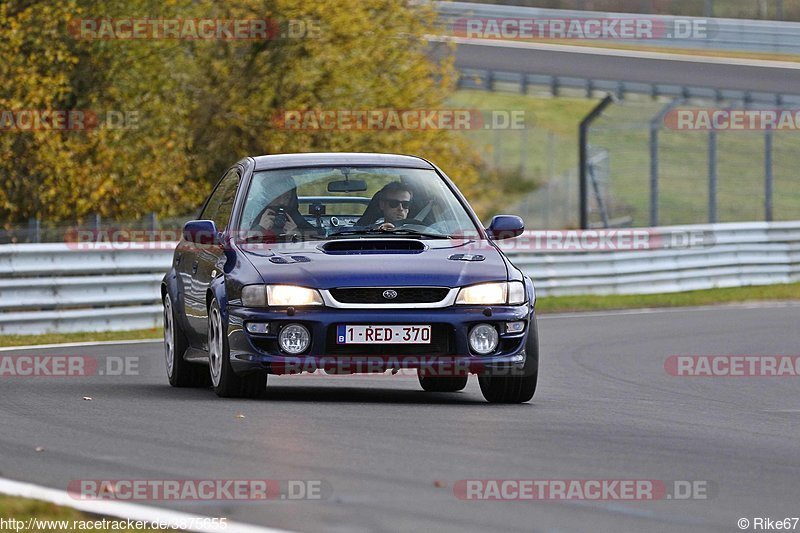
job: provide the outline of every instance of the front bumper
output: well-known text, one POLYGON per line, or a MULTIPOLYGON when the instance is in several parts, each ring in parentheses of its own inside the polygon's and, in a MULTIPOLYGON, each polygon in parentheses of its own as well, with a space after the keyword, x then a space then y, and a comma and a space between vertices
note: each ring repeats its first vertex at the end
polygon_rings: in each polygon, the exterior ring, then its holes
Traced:
POLYGON ((529 304, 517 306, 454 306, 437 309, 373 309, 367 310, 337 309, 327 307, 296 309, 293 316, 288 309, 270 309, 227 306, 228 335, 231 363, 235 371, 242 374, 254 371, 266 371, 276 374, 291 374, 322 369, 327 372, 346 373, 382 372, 389 369, 408 368, 420 368, 428 375, 452 375, 521 372, 525 369, 526 347, 534 323, 534 310, 529 304), (332 343, 331 331, 339 324, 372 324, 376 325, 409 324, 432 325, 437 339, 430 345, 361 345, 359 350, 349 350, 332 343), (253 334, 246 331, 245 326, 249 322, 269 322, 272 333, 288 323, 302 323, 311 332, 311 344, 306 353, 296 356, 287 355, 278 348, 276 334, 267 335, 253 334), (468 342, 468 333, 471 327, 479 323, 495 324, 500 332, 500 340, 497 350, 491 354, 483 356, 472 354, 468 342), (504 334, 503 323, 525 321, 524 332, 504 334))

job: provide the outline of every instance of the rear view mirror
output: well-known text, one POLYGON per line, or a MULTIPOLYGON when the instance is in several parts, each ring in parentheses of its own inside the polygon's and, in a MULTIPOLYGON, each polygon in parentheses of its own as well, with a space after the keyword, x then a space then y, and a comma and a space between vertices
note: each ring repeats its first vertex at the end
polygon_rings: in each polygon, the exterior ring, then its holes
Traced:
POLYGON ((341 180, 339 181, 335 181, 329 182, 327 188, 328 192, 338 192, 342 193, 357 192, 362 192, 367 190, 367 185, 365 181, 361 180, 341 180))

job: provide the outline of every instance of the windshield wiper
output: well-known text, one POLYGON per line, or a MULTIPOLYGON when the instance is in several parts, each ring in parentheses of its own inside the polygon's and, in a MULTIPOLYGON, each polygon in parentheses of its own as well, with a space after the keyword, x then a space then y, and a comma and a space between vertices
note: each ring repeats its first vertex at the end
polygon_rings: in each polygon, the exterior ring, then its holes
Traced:
POLYGON ((382 230, 378 228, 356 227, 349 228, 343 228, 328 235, 330 237, 345 235, 373 235, 390 236, 395 235, 402 236, 423 237, 445 239, 452 238, 449 234, 431 233, 405 228, 398 228, 390 230, 382 230))
POLYGON ((344 228, 332 232, 327 236, 330 237, 344 235, 358 235, 381 234, 385 234, 389 232, 376 228, 372 228, 360 226, 352 226, 344 228))
POLYGON ((386 233, 394 234, 416 236, 420 236, 432 238, 443 238, 448 239, 453 237, 450 235, 439 233, 430 233, 422 231, 411 229, 401 227, 393 230, 390 230, 386 233))

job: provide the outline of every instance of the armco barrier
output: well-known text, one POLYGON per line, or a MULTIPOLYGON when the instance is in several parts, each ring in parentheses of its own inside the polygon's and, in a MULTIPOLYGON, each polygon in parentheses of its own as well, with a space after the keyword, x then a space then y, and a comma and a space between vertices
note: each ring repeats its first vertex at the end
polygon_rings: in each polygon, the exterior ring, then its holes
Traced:
MULTIPOLYGON (((659 228, 647 230, 650 234, 674 235, 705 232, 710 238, 705 246, 646 249, 634 251, 560 251, 514 245, 536 233, 531 232, 515 241, 500 241, 513 261, 534 279, 538 296, 584 294, 638 294, 796 282, 800 280, 800 222, 753 222, 659 228)), ((81 250, 66 244, 0 245, 0 334, 30 334, 52 332, 97 331, 153 328, 160 325, 159 281, 171 262, 172 250, 112 249, 81 250)))
POLYGON ((687 21, 708 22, 706 38, 682 39, 625 39, 624 44, 654 47, 744 51, 753 52, 791 54, 800 53, 800 23, 792 22, 716 18, 680 17, 661 15, 599 12, 576 10, 562 10, 528 7, 459 2, 435 2, 439 17, 439 23, 449 31, 457 21, 468 19, 527 19, 542 20, 567 19, 571 20, 640 19, 647 18, 662 27, 673 27, 676 20, 687 21))

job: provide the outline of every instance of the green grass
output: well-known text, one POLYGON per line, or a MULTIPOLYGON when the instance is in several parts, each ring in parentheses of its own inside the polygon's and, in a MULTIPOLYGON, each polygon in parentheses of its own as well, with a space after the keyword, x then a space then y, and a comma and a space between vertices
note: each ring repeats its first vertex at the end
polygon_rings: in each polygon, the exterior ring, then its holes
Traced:
POLYGON ((792 300, 800 301, 800 283, 716 289, 671 293, 642 295, 576 296, 558 296, 537 298, 536 311, 543 313, 643 308, 686 307, 749 302, 792 300))
MULTIPOLYGON (((526 110, 527 130, 482 130, 462 132, 483 154, 489 164, 499 168, 524 169, 523 176, 541 184, 577 168, 578 124, 597 102, 591 99, 471 90, 460 90, 452 97, 450 104, 457 107, 491 110, 526 110)), ((666 103, 632 95, 626 101, 613 104, 594 124, 590 133, 590 147, 608 152, 609 206, 610 219, 631 216, 633 226, 649 226, 650 121, 666 103)), ((703 223, 708 222, 708 134, 704 132, 677 131, 662 126, 659 132, 660 225, 703 223)), ((762 132, 718 132, 718 221, 764 220, 764 136, 762 132)), ((774 183, 774 219, 779 220, 795 220, 800 209, 800 174, 796 170, 799 159, 796 148, 800 133, 791 130, 774 133, 773 161, 774 183)), ((510 206, 523 197, 509 197, 510 206)), ((691 108, 707 104, 691 104, 691 108)))
POLYGON ((74 342, 110 341, 125 340, 156 339, 161 339, 163 334, 162 330, 160 329, 152 329, 121 331, 97 332, 67 333, 55 333, 39 335, 0 335, 0 347, 22 346, 40 344, 52 344, 74 342))
MULTIPOLYGON (((24 528, 19 531, 37 531, 41 532, 60 531, 66 531, 75 532, 80 531, 81 524, 74 524, 79 527, 73 527, 74 521, 90 521, 94 522, 103 519, 103 517, 85 513, 66 507, 62 507, 51 503, 35 500, 0 495, 0 516, 6 520, 13 519, 24 522, 31 518, 42 520, 52 520, 69 521, 68 525, 64 530, 53 524, 52 528, 42 527, 29 530, 24 528)), ((111 531, 132 533, 137 532, 151 532, 156 531, 151 529, 130 529, 122 527, 128 521, 120 519, 106 517, 106 520, 116 522, 120 529, 108 528, 86 529, 86 531, 107 532, 111 531)), ((14 528, 6 527, 6 531, 15 531, 14 528)))

